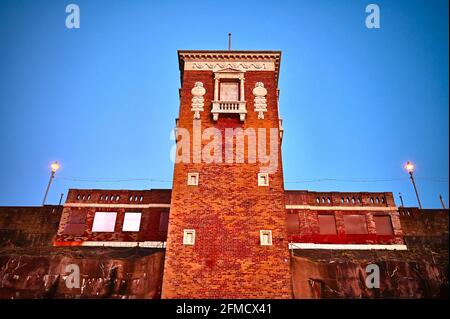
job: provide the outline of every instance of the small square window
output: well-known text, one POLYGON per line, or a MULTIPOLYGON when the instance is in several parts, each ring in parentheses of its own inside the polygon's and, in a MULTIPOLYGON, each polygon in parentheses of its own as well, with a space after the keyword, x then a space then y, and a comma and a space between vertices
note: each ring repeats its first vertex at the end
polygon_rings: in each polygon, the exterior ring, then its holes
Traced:
POLYGON ((196 186, 198 185, 199 173, 188 173, 188 185, 196 186))
POLYGON ((258 186, 269 186, 269 177, 268 173, 258 173, 258 186))
POLYGON ((92 228, 92 232, 114 232, 117 213, 115 212, 96 212, 94 218, 93 226, 92 228))
POLYGON ((124 231, 137 232, 140 230, 141 216, 143 214, 136 212, 129 212, 125 213, 124 221, 122 230, 124 231))
POLYGON ((183 243, 185 245, 194 245, 195 241, 195 230, 190 230, 186 229, 184 230, 183 243))
POLYGON ((272 245, 272 231, 270 230, 260 230, 260 244, 264 246, 267 245, 272 245))

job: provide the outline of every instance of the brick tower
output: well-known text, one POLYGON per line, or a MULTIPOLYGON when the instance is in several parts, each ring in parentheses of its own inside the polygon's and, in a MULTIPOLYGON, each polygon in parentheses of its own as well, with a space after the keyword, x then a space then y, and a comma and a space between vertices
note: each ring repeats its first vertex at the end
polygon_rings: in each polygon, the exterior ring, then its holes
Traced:
POLYGON ((177 145, 162 292, 162 298, 290 298, 292 293, 290 274, 281 150, 282 129, 278 109, 278 80, 281 52, 277 51, 178 51, 181 80, 179 118, 176 125, 177 145))

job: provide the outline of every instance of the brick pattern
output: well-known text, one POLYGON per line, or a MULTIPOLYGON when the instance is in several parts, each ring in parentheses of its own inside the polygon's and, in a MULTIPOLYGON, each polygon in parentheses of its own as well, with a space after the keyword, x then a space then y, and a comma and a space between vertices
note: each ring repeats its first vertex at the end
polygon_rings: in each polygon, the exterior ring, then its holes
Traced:
POLYGON ((403 231, 405 236, 448 236, 449 210, 447 209, 420 209, 416 207, 399 207, 400 219, 403 231))
MULTIPOLYGON (((173 186, 162 294, 162 298, 291 298, 291 289, 288 246, 285 219, 285 205, 280 149, 278 155, 278 170, 270 176, 270 187, 257 187, 257 177, 260 167, 258 163, 228 164, 188 164, 180 163, 175 165, 173 186), (196 245, 188 246, 182 244, 183 229, 196 229, 196 245), (273 238, 273 246, 260 246, 260 230, 272 230, 273 238), (200 172, 199 186, 187 186, 187 172, 200 172)), ((248 113, 245 122, 240 122, 237 115, 225 116, 221 114, 217 123, 211 120, 211 103, 213 96, 213 73, 209 71, 184 71, 183 86, 180 93, 181 102, 178 126, 189 129, 192 138, 193 112, 189 111, 192 97, 190 92, 196 81, 202 81, 206 90, 204 110, 201 114, 202 129, 213 127, 223 130, 228 127, 257 128, 278 128, 278 116, 276 90, 276 80, 273 72, 258 71, 254 72, 248 71, 245 75, 245 92, 248 113), (267 96, 268 110, 264 120, 258 120, 254 111, 252 90, 258 81, 263 81, 268 92, 267 96)))
POLYGON ((286 191, 286 205, 308 205, 313 207, 334 206, 357 207, 357 210, 339 210, 339 208, 323 210, 313 209, 287 209, 289 228, 289 241, 297 243, 357 244, 404 244, 403 238, 403 234, 398 211, 394 211, 387 209, 384 212, 382 209, 375 211, 365 210, 366 207, 384 207, 388 208, 395 207, 395 204, 392 193, 336 193, 297 191, 286 191), (365 215, 367 224, 367 234, 347 234, 344 224, 344 214, 359 215, 365 215), (337 235, 328 235, 320 234, 318 219, 318 214, 331 214, 335 215, 337 235), (377 234, 375 223, 373 216, 379 215, 389 215, 391 219, 394 235, 383 235, 377 234))

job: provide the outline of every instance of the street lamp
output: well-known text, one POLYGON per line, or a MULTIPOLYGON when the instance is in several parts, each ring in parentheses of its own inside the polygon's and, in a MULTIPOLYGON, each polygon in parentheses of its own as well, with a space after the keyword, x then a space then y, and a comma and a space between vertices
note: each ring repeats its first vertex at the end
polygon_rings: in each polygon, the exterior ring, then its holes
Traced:
POLYGON ((419 196, 418 192, 414 178, 413 172, 415 168, 414 164, 409 161, 405 164, 405 168, 408 172, 410 176, 414 189, 417 199, 420 209, 422 209, 422 207, 419 196))
POLYGON ((57 170, 59 170, 60 166, 58 162, 56 161, 50 165, 51 171, 50 179, 49 180, 44 197, 42 204, 44 206, 46 201, 49 190, 53 179, 57 170))

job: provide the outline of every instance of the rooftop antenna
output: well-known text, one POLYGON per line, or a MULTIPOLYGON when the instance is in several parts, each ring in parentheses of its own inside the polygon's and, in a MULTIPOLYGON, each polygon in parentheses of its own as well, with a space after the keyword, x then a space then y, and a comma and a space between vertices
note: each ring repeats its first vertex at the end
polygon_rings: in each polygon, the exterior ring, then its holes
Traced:
POLYGON ((441 194, 439 195, 441 203, 441 204, 444 210, 445 209, 446 209, 445 203, 443 198, 441 194))
POLYGON ((228 33, 228 50, 231 50, 231 40, 232 34, 230 33, 228 33))

